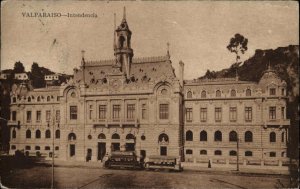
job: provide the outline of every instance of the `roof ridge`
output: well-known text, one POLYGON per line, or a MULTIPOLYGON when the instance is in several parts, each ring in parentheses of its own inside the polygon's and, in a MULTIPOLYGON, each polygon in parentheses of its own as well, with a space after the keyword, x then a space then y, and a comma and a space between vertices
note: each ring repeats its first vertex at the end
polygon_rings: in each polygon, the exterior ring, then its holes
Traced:
POLYGON ((141 57, 133 58, 132 62, 135 63, 142 63, 157 62, 165 61, 169 60, 169 57, 167 56, 151 56, 149 57, 141 57))
POLYGON ((116 59, 104 59, 106 60, 101 60, 89 61, 85 61, 85 65, 87 66, 92 65, 112 65, 115 60, 116 59))
MULTIPOLYGON (((132 61, 132 63, 147 63, 158 62, 165 61, 169 60, 169 58, 166 54, 165 56, 158 56, 142 57, 133 58, 132 61)), ((87 66, 102 65, 113 65, 115 61, 115 59, 107 59, 103 60, 98 60, 92 61, 94 60, 89 60, 85 61, 85 65, 87 66)))

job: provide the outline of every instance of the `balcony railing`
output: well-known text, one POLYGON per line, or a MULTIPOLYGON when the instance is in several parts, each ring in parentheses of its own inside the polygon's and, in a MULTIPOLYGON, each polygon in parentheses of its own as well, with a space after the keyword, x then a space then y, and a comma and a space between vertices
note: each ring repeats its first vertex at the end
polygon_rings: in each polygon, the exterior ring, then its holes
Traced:
POLYGON ((288 119, 271 119, 273 120, 269 120, 265 121, 265 125, 269 125, 273 126, 278 125, 283 125, 281 126, 286 125, 290 125, 290 120, 288 119))
POLYGON ((139 125, 139 120, 136 118, 112 118, 108 119, 99 119, 94 122, 94 127, 101 126, 110 127, 108 126, 113 126, 117 125, 121 127, 126 126, 131 126, 138 127, 139 125))

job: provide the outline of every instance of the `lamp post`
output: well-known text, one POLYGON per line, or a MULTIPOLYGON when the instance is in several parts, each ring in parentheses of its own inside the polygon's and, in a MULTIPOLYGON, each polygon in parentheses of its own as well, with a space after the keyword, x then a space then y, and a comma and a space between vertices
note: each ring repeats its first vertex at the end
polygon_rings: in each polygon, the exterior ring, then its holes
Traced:
POLYGON ((237 133, 237 166, 236 164, 237 168, 237 171, 239 171, 239 137, 237 133))
POLYGON ((54 128, 55 124, 53 122, 52 130, 52 134, 53 132, 52 137, 52 177, 51 188, 53 189, 54 187, 54 136, 55 138, 54 128))

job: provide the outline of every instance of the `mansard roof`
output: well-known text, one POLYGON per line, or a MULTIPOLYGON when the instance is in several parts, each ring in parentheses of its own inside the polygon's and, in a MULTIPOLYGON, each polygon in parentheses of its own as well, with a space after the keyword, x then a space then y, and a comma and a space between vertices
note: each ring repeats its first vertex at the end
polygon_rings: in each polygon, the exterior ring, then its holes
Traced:
MULTIPOLYGON (((134 85, 145 84, 151 82, 158 82, 158 80, 167 79, 172 80, 176 79, 177 81, 169 56, 159 56, 157 57, 153 57, 133 58, 130 70, 130 79, 125 83, 128 85, 134 85)), ((111 60, 89 61, 85 61, 84 72, 85 70, 85 83, 90 87, 100 87, 106 84, 109 77, 113 72, 113 66, 116 60, 112 59, 111 60)), ((81 67, 80 70, 74 70, 74 81, 78 83, 82 83, 83 77, 83 67, 81 67)))
POLYGON ((189 80, 185 80, 185 84, 186 86, 197 85, 226 85, 243 84, 256 84, 255 82, 249 81, 242 81, 237 78, 218 78, 214 79, 199 79, 189 80))

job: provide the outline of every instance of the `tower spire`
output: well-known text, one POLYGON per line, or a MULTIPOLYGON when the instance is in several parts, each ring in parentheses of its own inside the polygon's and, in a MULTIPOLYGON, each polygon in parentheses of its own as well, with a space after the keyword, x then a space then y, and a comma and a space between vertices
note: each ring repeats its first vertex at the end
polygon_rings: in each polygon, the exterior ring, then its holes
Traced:
POLYGON ((85 84, 85 61, 84 57, 85 51, 83 50, 81 51, 82 55, 82 72, 83 76, 82 74, 83 80, 83 84, 85 84))
POLYGON ((123 20, 126 20, 126 7, 124 5, 123 16, 123 20))

